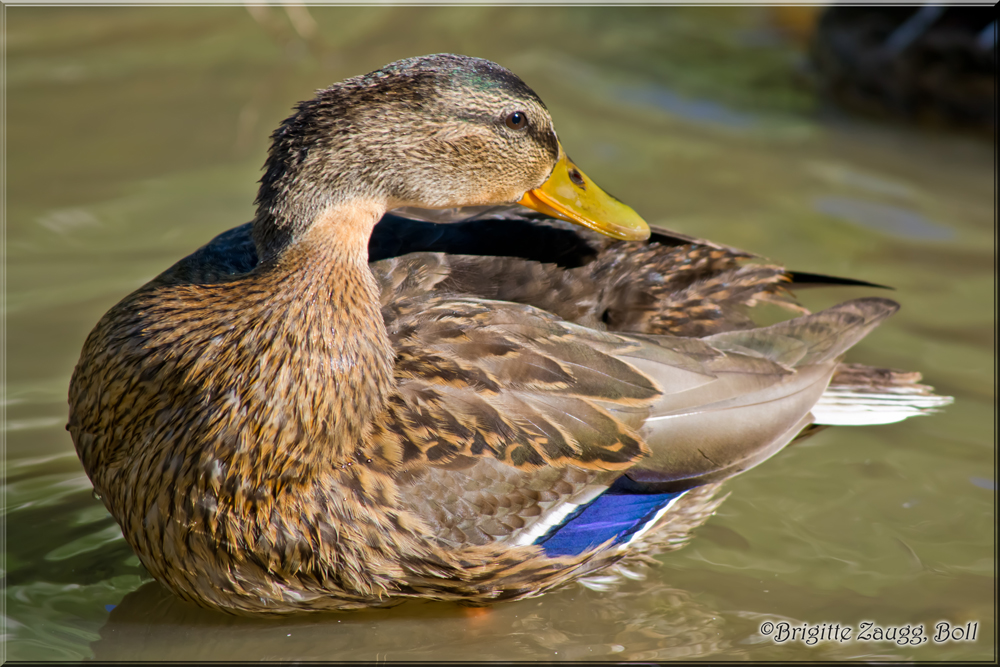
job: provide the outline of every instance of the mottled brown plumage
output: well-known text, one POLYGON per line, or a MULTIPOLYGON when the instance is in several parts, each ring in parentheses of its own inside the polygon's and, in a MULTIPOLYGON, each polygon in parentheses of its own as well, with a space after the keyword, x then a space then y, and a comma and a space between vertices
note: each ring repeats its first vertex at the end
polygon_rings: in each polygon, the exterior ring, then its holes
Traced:
MULTIPOLYGON (((399 62, 319 92, 276 130, 252 224, 225 233, 117 304, 89 335, 71 384, 69 431, 95 488, 150 574, 186 600, 232 612, 289 612, 374 606, 417 597, 480 603, 532 596, 631 558, 679 546, 715 507, 717 483, 771 456, 804 429, 846 350, 897 308, 885 299, 863 299, 759 330, 746 310, 762 300, 798 309, 786 287, 794 276, 775 266, 748 264, 745 252, 662 232, 646 243, 616 242, 559 221, 507 211, 449 226, 383 215, 389 209, 499 205, 538 191, 563 156, 543 104, 517 77, 490 62, 456 56, 431 56, 399 62), (623 534, 571 551, 544 542, 611 490, 616 497, 673 499, 623 534), (501 237, 516 232, 521 249, 506 255, 501 237)), ((847 373, 854 386, 866 371, 847 373)))

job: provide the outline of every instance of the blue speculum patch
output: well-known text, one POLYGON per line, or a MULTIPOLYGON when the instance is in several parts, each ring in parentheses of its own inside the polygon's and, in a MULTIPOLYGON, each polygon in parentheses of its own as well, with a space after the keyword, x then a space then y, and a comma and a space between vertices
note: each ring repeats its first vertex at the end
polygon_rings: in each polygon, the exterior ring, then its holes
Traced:
POLYGON ((578 555, 611 539, 613 545, 619 545, 627 542, 656 517, 657 513, 685 492, 645 493, 633 483, 623 477, 596 499, 567 516, 565 520, 537 539, 534 544, 541 546, 549 557, 578 555))

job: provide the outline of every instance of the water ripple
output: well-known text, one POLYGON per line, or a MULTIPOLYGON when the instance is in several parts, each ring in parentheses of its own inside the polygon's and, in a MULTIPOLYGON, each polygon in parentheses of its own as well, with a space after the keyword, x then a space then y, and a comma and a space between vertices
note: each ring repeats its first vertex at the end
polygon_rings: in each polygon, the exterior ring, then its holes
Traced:
POLYGON ((814 208, 821 213, 890 235, 913 239, 938 241, 954 239, 955 234, 954 230, 927 219, 919 213, 902 207, 843 196, 825 196, 814 199, 814 208))

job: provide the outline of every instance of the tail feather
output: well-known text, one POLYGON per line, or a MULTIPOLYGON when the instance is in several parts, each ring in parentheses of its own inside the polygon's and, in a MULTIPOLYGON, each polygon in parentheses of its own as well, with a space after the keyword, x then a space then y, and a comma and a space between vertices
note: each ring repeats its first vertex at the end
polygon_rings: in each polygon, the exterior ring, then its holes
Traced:
POLYGON ((928 388, 921 385, 916 386, 877 390, 861 387, 846 387, 832 386, 827 389, 812 410, 814 423, 822 425, 875 425, 895 423, 911 417, 935 413, 941 408, 952 403, 953 398, 929 393, 928 388))
POLYGON ((840 364, 827 390, 813 408, 814 423, 820 425, 873 425, 894 423, 911 417, 932 414, 953 402, 953 397, 936 395, 933 388, 919 383, 921 379, 920 373, 899 371, 856 364, 840 364))

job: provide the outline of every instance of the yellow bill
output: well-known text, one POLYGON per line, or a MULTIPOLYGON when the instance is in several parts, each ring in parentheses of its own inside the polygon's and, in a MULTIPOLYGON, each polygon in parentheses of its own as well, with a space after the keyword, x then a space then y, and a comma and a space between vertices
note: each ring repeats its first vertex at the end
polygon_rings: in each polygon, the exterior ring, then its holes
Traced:
POLYGON ((650 230, 646 222, 631 208, 602 190, 570 161, 560 146, 560 158, 550 176, 541 186, 525 193, 518 203, 550 216, 576 223, 616 239, 635 241, 649 239, 650 230))

